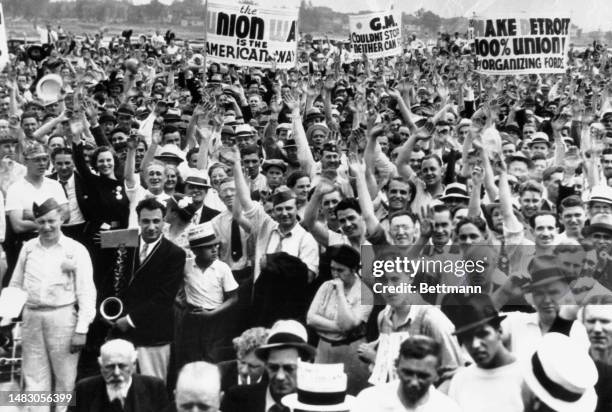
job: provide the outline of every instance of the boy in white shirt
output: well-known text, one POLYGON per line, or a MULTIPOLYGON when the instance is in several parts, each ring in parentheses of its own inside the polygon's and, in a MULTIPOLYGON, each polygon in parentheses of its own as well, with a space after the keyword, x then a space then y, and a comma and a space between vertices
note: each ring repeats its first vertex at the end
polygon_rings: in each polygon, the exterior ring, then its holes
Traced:
POLYGON ((218 259, 218 249, 219 243, 211 223, 207 222, 193 227, 189 230, 188 238, 190 247, 194 256, 186 261, 184 284, 184 301, 181 309, 176 318, 176 341, 178 367, 190 362, 203 360, 214 363, 221 361, 223 356, 223 350, 231 347, 230 339, 233 335, 233 331, 227 327, 233 323, 228 321, 228 312, 234 307, 238 300, 238 285, 228 265, 218 259))

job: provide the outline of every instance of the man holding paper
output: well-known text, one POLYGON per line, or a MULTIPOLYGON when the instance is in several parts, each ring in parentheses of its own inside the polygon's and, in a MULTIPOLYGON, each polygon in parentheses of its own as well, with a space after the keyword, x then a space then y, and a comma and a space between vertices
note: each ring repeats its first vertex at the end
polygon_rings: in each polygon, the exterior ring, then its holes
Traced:
MULTIPOLYGON (((21 289, 28 293, 23 312, 23 372, 26 391, 72 391, 74 387, 80 350, 85 344, 88 328, 95 315, 96 291, 93 280, 93 273, 91 260, 85 247, 76 241, 63 235, 61 231, 62 220, 61 207, 54 198, 49 198, 40 205, 34 203, 32 210, 39 234, 36 238, 27 241, 22 248, 9 286, 21 289)), ((64 411, 65 407, 56 406, 56 411, 64 411)), ((41 412, 49 407, 41 407, 41 412)))

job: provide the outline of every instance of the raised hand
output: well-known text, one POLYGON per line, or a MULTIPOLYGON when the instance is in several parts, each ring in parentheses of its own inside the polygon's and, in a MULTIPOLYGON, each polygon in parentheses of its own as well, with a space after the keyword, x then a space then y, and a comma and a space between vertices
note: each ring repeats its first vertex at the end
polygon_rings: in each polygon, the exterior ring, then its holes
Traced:
POLYGON ((299 109, 299 102, 293 94, 289 92, 287 92, 283 94, 283 100, 286 106, 292 111, 300 110, 299 109))

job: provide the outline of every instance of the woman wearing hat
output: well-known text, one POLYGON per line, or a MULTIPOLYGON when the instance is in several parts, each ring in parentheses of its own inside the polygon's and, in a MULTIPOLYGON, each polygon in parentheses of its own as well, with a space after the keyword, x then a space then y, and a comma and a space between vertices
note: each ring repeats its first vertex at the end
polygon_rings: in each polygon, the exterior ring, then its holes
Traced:
POLYGON ((328 247, 327 253, 331 261, 330 266, 333 279, 323 283, 317 292, 307 314, 307 324, 316 331, 320 338, 315 361, 319 363, 343 363, 349 378, 347 391, 351 394, 356 394, 367 385, 368 373, 367 366, 358 359, 357 351, 361 343, 365 342, 365 325, 372 310, 372 306, 361 304, 372 300, 372 296, 363 295, 370 294, 369 290, 362 288, 362 282, 357 273, 360 265, 360 255, 358 251, 346 245, 328 247))

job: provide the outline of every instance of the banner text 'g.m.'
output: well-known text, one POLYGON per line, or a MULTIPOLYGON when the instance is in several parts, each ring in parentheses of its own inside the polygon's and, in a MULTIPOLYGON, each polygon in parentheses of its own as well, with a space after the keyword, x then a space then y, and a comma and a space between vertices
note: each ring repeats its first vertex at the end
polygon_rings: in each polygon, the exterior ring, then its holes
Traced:
POLYGON ((207 59, 212 62, 260 67, 271 67, 272 60, 276 61, 276 67, 280 69, 287 69, 295 66, 297 45, 296 34, 299 8, 295 7, 279 8, 259 7, 255 1, 245 2, 234 0, 214 0, 208 2, 206 27, 207 33, 207 59))
POLYGON ((562 73, 566 72, 567 56, 567 51, 569 47, 570 18, 562 17, 522 17, 488 18, 479 18, 469 21, 474 37, 474 45, 477 58, 476 68, 479 72, 489 74, 520 74, 543 73, 562 73))
POLYGON ((401 22, 401 12, 391 11, 385 12, 349 16, 350 38, 352 52, 357 55, 365 54, 369 58, 378 58, 397 55, 402 53, 401 22))

